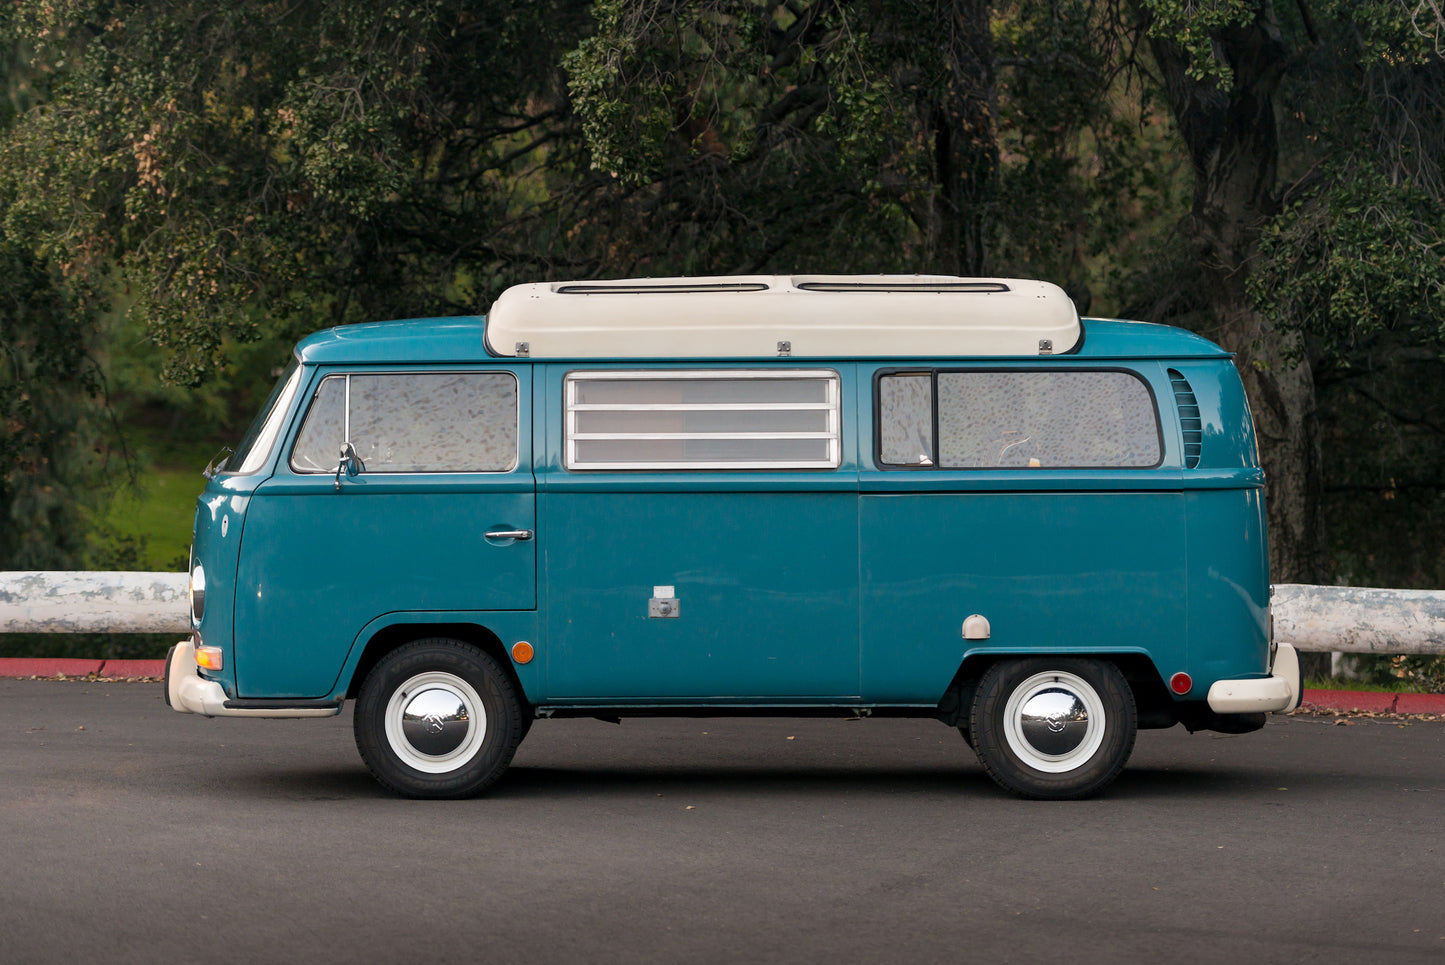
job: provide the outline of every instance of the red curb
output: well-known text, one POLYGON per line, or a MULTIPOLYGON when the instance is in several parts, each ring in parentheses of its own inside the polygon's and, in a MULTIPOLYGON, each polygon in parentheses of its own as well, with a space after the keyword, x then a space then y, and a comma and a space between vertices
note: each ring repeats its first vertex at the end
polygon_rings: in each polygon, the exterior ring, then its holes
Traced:
POLYGON ((99 672, 102 677, 111 678, 142 677, 160 677, 165 675, 165 660, 157 660, 121 659, 123 660, 106 660, 99 672))
POLYGON ((165 660, 111 660, 68 658, 0 658, 0 678, 53 677, 59 676, 78 677, 93 675, 109 678, 142 677, 164 677, 165 660))
POLYGON ((1318 710, 1377 712, 1391 713, 1396 711, 1396 701, 1402 695, 1380 692, 1306 689, 1304 692, 1303 707, 1318 710))
POLYGON ((1436 714, 1445 715, 1445 694, 1400 694, 1396 706, 1396 713, 1409 713, 1436 714))
POLYGON ((52 677, 61 675, 70 676, 84 676, 99 672, 104 662, 100 660, 65 658, 0 658, 0 677, 24 677, 37 676, 52 677))

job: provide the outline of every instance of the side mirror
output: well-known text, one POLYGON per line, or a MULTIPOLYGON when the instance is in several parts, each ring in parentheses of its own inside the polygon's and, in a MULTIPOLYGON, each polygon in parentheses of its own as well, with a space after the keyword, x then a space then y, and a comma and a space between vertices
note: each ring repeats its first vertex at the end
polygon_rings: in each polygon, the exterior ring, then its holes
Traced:
POLYGON ((343 472, 350 478, 365 470, 365 465, 357 454, 352 443, 348 441, 340 448, 340 457, 335 477, 335 489, 340 490, 343 472))

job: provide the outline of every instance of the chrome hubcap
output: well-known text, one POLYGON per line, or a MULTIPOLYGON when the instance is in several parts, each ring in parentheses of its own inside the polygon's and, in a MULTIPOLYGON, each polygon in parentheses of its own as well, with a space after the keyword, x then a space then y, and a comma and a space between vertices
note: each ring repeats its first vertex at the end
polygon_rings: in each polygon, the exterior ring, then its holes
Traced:
POLYGON ((404 764, 418 771, 435 774, 446 773, 462 767, 481 750, 487 731, 487 716, 480 696, 468 681, 456 675, 443 672, 428 672, 413 676, 392 692, 385 714, 385 732, 390 748, 404 764))
POLYGON ((1102 745, 1106 728, 1106 717, 1102 700, 1091 684, 1075 674, 1063 672, 1046 672, 1029 677, 1013 690, 1006 703, 1004 715, 1004 734, 1009 747, 1024 765, 1046 773, 1063 773, 1085 765, 1102 745))
POLYGON ((1025 741, 1041 754, 1056 756, 1075 750, 1083 741, 1088 731, 1088 711, 1083 702, 1076 694, 1061 688, 1051 688, 1035 694, 1024 703, 1020 712, 1020 730, 1025 741))
POLYGON ((402 710, 402 732, 408 743, 419 753, 430 756, 441 756, 455 750, 465 740, 470 724, 470 715, 466 704, 448 689, 435 687, 410 694, 402 710))

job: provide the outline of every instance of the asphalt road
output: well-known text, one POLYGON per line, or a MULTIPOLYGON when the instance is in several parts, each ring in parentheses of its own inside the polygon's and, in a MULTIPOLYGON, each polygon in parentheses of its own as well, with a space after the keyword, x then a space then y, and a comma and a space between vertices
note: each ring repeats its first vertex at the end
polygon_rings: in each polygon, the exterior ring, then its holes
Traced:
POLYGON ((1011 799, 993 786, 956 732, 930 721, 700 720, 538 722, 507 775, 488 797, 464 802, 411 802, 391 797, 372 781, 352 746, 350 714, 324 721, 207 720, 166 711, 158 685, 0 680, 0 962, 202 962, 873 962, 1445 962, 1445 723, 1291 718, 1242 737, 1142 732, 1130 768, 1099 800, 1042 804, 1011 799))

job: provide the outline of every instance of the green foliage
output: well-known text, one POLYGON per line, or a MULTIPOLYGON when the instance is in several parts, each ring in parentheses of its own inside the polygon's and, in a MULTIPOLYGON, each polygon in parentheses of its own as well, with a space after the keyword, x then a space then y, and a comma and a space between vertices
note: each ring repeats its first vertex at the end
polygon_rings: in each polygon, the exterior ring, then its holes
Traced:
POLYGON ((243 2, 221 6, 191 3, 77 3, 22 3, 9 15, 8 38, 32 54, 28 68, 45 79, 46 97, 20 118, 0 152, 16 201, 6 213, 5 229, 70 274, 95 277, 116 266, 149 338, 166 350, 168 379, 192 386, 214 376, 226 357, 225 345, 279 332, 292 336, 330 322, 474 310, 477 297, 518 270, 534 273, 555 216, 517 201, 529 165, 554 162, 544 148, 562 133, 554 70, 581 4, 404 0, 373 4, 243 2))
POLYGON ((1248 282, 1252 296, 1268 316, 1293 323, 1310 337, 1310 350, 1318 356, 1349 365, 1351 353, 1389 334, 1402 342, 1435 342, 1445 335, 1445 262, 1439 254, 1445 247, 1445 206, 1413 184, 1392 184, 1373 165, 1361 164, 1327 164, 1320 178, 1322 185, 1307 199, 1291 203, 1266 226, 1259 243, 1259 260, 1248 282))
POLYGON ((610 237, 606 262, 612 271, 754 271, 775 263, 783 270, 951 270, 958 254, 946 230, 964 214, 947 184, 940 138, 949 138, 956 162, 982 173, 978 210, 985 210, 996 152, 987 95, 961 62, 962 38, 973 30, 987 40, 986 20, 968 21, 960 5, 920 0, 781 2, 777 0, 604 0, 594 5, 598 29, 564 59, 571 97, 594 168, 624 188, 604 223, 610 237), (962 103, 977 93, 979 105, 962 103))
POLYGON ((1362 671, 1361 675, 1351 676, 1305 676, 1304 687, 1308 690, 1344 690, 1389 693, 1408 693, 1429 692, 1429 688, 1418 685, 1412 681, 1391 676, 1387 678, 1376 673, 1368 665, 1377 659, 1387 661, 1391 658, 1377 658, 1360 655, 1355 666, 1362 671))
POLYGON ((1150 37, 1164 40, 1181 48, 1189 62, 1185 72, 1191 79, 1204 85, 1226 90, 1232 86, 1234 79, 1233 67, 1221 55, 1216 42, 1219 34, 1247 25, 1261 16, 1270 3, 1257 0, 1141 0, 1141 6, 1148 14, 1147 32, 1150 37))
POLYGON ((581 120, 582 132, 590 148, 592 166, 632 184, 641 184, 661 173, 664 166, 665 146, 674 125, 670 103, 675 98, 678 78, 654 57, 639 58, 639 38, 626 22, 630 4, 623 0, 603 0, 592 7, 598 33, 583 39, 577 48, 565 55, 561 64, 567 72, 571 103, 581 120), (623 96, 630 79, 626 72, 628 67, 653 67, 647 88, 628 98, 623 96))
POLYGON ((1423 345, 1412 349, 1379 342, 1370 350, 1353 352, 1351 366, 1331 368, 1320 384, 1318 398, 1324 450, 1323 507, 1329 521, 1331 568, 1334 578, 1348 584, 1416 588, 1445 588, 1445 486, 1445 380, 1440 377, 1439 351, 1423 345))
MULTIPOLYGON (((99 523, 112 496, 96 475, 121 447, 102 433, 108 418, 197 445, 235 439, 296 336, 331 323, 476 311, 508 283, 548 277, 767 271, 986 271, 1065 281, 1083 309, 1107 313, 1167 305, 1172 317, 1218 326, 1200 237, 1232 218, 1244 256, 1229 278, 1244 280, 1268 331, 1297 342, 1316 367, 1329 461, 1324 483, 1339 574, 1438 582, 1445 467, 1438 438, 1442 293, 1445 97, 1441 20, 1429 7, 1384 0, 1283 5, 1260 0, 1058 0, 1045 4, 928 0, 392 0, 363 4, 245 0, 220 6, 187 0, 21 0, 0 11, 11 98, 0 100, 0 262, 10 282, 1 300, 0 560, 62 566, 156 552, 99 523), (1279 121, 1279 156, 1245 159, 1198 150, 1219 128, 1178 124, 1173 84, 1204 117, 1221 104, 1257 97, 1279 121), (1232 164, 1269 182, 1205 219, 1188 219, 1192 190, 1232 164)), ((169 467, 169 455, 131 441, 128 465, 169 467)))
POLYGON ((1354 658, 1355 669, 1368 686, 1385 690, 1434 693, 1445 693, 1445 655, 1359 655, 1354 658))
POLYGON ((1116 13, 1085 0, 1042 5, 1023 3, 999 5, 994 36, 998 61, 1011 66, 998 80, 1000 141, 999 240, 995 255, 1004 273, 1053 279, 1065 285, 1081 312, 1112 314, 1127 311, 1147 267, 1155 264, 1189 207, 1190 178, 1170 117, 1131 73, 1129 33, 1121 24, 1104 30, 1099 18, 1116 13))
POLYGON ((73 291, 28 253, 0 235, 0 276, 6 279, 0 298, 0 449, 0 569, 64 568, 78 564, 83 554, 82 516, 95 475, 91 450, 99 433, 97 404, 103 383, 89 351, 89 333, 84 314, 75 307, 73 291))
POLYGON ((1379 64, 1391 67, 1427 64, 1445 55, 1445 15, 1437 3, 1390 0, 1325 0, 1318 4, 1318 16, 1326 22, 1348 25, 1353 51, 1361 64, 1379 64))

